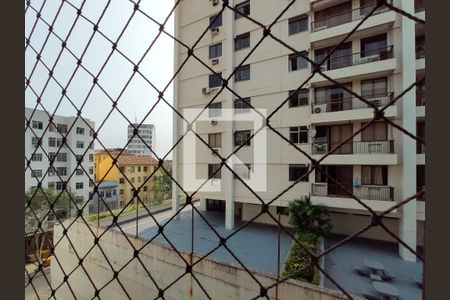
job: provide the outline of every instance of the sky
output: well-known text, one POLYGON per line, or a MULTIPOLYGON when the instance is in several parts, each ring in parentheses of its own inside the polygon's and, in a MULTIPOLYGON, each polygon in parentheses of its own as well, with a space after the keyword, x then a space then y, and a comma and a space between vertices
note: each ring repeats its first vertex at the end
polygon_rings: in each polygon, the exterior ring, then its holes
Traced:
MULTIPOLYGON (((117 49, 127 56, 133 63, 115 51, 98 77, 98 82, 101 87, 95 86, 88 96, 93 84, 92 76, 80 67, 66 90, 66 94, 78 109, 85 102, 82 111, 82 117, 94 121, 99 138, 105 147, 124 147, 127 141, 127 121, 124 116, 131 122, 140 122, 145 118, 144 123, 154 124, 156 129, 156 154, 163 157, 172 147, 172 110, 168 105, 161 101, 151 113, 146 117, 152 106, 157 102, 158 94, 154 88, 137 73, 123 92, 122 92, 133 71, 133 64, 139 62, 159 31, 159 26, 150 20, 141 13, 137 11, 117 45, 117 49), (114 100, 118 99, 117 107, 125 116, 114 110, 103 125, 104 120, 112 108, 112 101, 110 97, 114 100)), ((65 48, 60 56, 53 73, 57 82, 53 79, 44 87, 49 76, 48 68, 52 69, 62 49, 61 42, 55 35, 50 34, 41 56, 42 63, 37 61, 35 51, 29 46, 25 53, 25 75, 30 81, 30 87, 25 92, 25 106, 35 108, 37 98, 32 89, 41 97, 41 103, 49 112, 64 116, 75 116, 77 111, 67 98, 62 96, 60 85, 66 86, 77 65, 77 60, 65 48), (61 105, 56 106, 62 97, 61 105)), ((139 71, 159 90, 164 90, 173 75, 173 40, 163 33, 139 65, 139 71)), ((132 14, 134 5, 130 0, 111 0, 108 8, 99 24, 99 30, 112 41, 116 41, 125 25, 132 14)), ((112 44, 100 34, 96 33, 82 59, 82 65, 93 74, 97 75, 112 49, 112 44)), ((67 48, 80 59, 93 32, 93 25, 80 16, 67 41, 67 48)), ((62 7, 53 27, 55 34, 65 40, 77 16, 77 10, 64 1, 62 7)), ((159 23, 163 23, 173 7, 173 1, 147 0, 140 3, 140 9, 159 23)), ((96 24, 108 0, 85 1, 81 14, 96 24)), ((49 33, 48 27, 41 19, 37 24, 30 39, 30 44, 36 51, 40 51, 49 33)), ((51 25, 62 1, 46 1, 40 16, 51 25)), ((28 38, 36 19, 36 12, 30 7, 25 16, 25 34, 28 38)), ((163 97, 172 104, 173 89, 169 85, 163 97)), ((164 28, 173 35, 173 13, 164 28)), ((30 2, 34 9, 40 10, 43 0, 34 0, 30 2)), ((68 0, 76 7, 81 7, 83 0, 68 0)), ((101 145, 96 141, 94 149, 102 149, 101 145)))

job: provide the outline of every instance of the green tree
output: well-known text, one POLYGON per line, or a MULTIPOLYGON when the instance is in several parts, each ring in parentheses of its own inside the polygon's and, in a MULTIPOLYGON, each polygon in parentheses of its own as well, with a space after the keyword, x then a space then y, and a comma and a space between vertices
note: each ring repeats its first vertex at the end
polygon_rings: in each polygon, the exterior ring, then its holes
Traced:
MULTIPOLYGON (((167 198, 169 198, 170 193, 172 188, 172 181, 169 175, 165 171, 161 169, 162 170, 155 174, 152 190, 155 200, 159 203, 160 203, 167 198)), ((167 169, 170 173, 170 168, 166 168, 167 169)))
POLYGON ((320 205, 314 205, 311 201, 310 195, 308 195, 295 200, 289 204, 288 210, 290 217, 289 222, 294 228, 297 234, 303 239, 310 239, 316 241, 319 237, 327 235, 330 231, 332 227, 331 221, 329 218, 329 213, 327 207, 320 205))
POLYGON ((51 189, 31 187, 28 191, 25 192, 25 232, 26 236, 33 235, 33 238, 36 250, 35 255, 39 263, 42 263, 43 248, 45 243, 45 233, 53 229, 54 224, 58 222, 57 218, 61 221, 69 217, 70 211, 76 211, 75 203, 80 209, 82 202, 82 197, 70 194, 66 191, 61 192, 51 189), (53 206, 53 210, 49 207, 53 206))

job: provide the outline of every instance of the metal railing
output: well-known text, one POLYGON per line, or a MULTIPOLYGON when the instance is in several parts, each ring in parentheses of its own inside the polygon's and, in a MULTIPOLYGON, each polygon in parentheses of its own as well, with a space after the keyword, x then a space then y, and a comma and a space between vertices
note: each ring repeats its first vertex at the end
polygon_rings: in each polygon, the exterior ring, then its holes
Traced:
POLYGON ((312 144, 312 154, 317 155, 326 154, 331 151, 335 148, 337 148, 333 154, 391 154, 395 153, 394 148, 394 140, 383 140, 381 141, 354 141, 348 142, 344 144, 338 148, 338 146, 342 144, 341 142, 317 142, 312 144))
MULTIPOLYGON (((372 108, 372 106, 362 101, 356 97, 351 96, 353 97, 349 97, 334 99, 329 98, 325 99, 316 98, 311 105, 313 114, 317 114, 327 112, 331 112, 344 111, 356 109, 372 108)), ((386 105, 393 99, 394 93, 392 92, 388 92, 386 93, 382 93, 370 96, 364 96, 370 103, 377 107, 382 107, 386 105)))
POLYGON ((353 195, 361 199, 366 200, 390 201, 394 201, 394 188, 390 186, 368 185, 338 185, 323 183, 312 183, 312 196, 333 197, 338 197, 349 198, 348 195, 343 188, 352 191, 353 195))
MULTIPOLYGON (((359 52, 335 57, 331 56, 327 59, 324 62, 321 66, 321 69, 324 71, 338 69, 351 66, 369 63, 379 61, 385 60, 393 58, 393 45, 388 46, 380 48, 367 51, 359 52)), ((322 61, 316 58, 316 63, 320 63, 322 61)))
MULTIPOLYGON (((364 6, 344 12, 329 16, 323 19, 315 20, 311 22, 311 31, 314 32, 330 28, 362 19, 367 15, 376 7, 373 3, 368 5, 364 6)), ((389 11, 389 7, 383 6, 374 11, 373 15, 380 14, 389 11)))

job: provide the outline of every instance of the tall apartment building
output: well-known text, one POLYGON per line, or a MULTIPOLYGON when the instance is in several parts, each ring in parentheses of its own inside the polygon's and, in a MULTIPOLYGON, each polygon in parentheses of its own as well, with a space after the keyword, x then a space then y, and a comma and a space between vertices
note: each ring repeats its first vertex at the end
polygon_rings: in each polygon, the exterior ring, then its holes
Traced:
POLYGON ((94 144, 90 144, 93 139, 93 133, 95 129, 95 123, 87 119, 82 120, 79 118, 75 121, 76 117, 67 117, 55 115, 53 118, 53 124, 49 124, 49 117, 45 111, 25 108, 25 113, 26 119, 30 121, 30 128, 25 131, 25 157, 31 160, 30 166, 25 173, 25 190, 37 185, 38 181, 42 180, 42 186, 46 188, 62 189, 64 182, 68 184, 67 189, 71 192, 83 197, 85 201, 89 199, 89 193, 91 190, 90 178, 94 180, 94 156, 93 152, 94 144), (57 153, 60 146, 63 142, 63 136, 60 134, 67 135, 66 141, 59 152, 57 153), (53 167, 50 167, 49 160, 54 158, 54 162, 53 167), (82 159, 81 168, 77 165, 79 159, 82 159), (40 143, 39 147, 39 138, 41 138, 40 143), (72 129, 70 129, 74 122, 72 129), (61 176, 62 180, 58 177, 61 176))
MULTIPOLYGON (((318 160, 373 118, 373 109, 319 74, 315 74, 300 91, 293 93, 312 73, 312 65, 270 37, 262 42, 228 83, 229 87, 256 108, 265 109, 269 115, 284 99, 290 99, 271 119, 271 125, 299 148, 318 160)), ((424 46, 425 38, 424 27, 383 6, 366 20, 321 66, 325 74, 380 107, 386 104, 424 74, 425 67, 424 46)), ((322 168, 333 178, 343 184, 376 212, 381 212, 414 194, 424 186, 424 148, 386 122, 377 121, 322 162, 322 168)), ((215 19, 222 6, 222 1, 197 0, 180 2, 175 13, 175 36, 188 45, 193 45, 206 27, 210 29, 194 49, 195 54, 226 79, 263 37, 263 29, 249 20, 226 9, 222 15, 215 19)), ((376 0, 311 0, 295 2, 271 28, 272 34, 318 63, 374 8, 376 0)), ((334 232, 349 235, 372 222, 367 210, 319 172, 314 172, 281 196, 268 208, 273 214, 282 213, 290 201, 310 193, 313 203, 326 205, 330 209, 334 232)), ((291 145, 268 129, 267 137, 267 191, 257 193, 265 202, 269 201, 282 192, 308 170, 310 161, 291 145)), ((249 220, 262 210, 260 202, 226 167, 213 177, 221 178, 221 192, 199 192, 202 209, 224 211, 225 227, 233 229, 235 218, 249 220)), ((174 105, 181 114, 185 108, 203 108, 217 93, 222 83, 220 79, 191 57, 177 76, 174 85, 174 105)), ((384 223, 412 248, 423 245, 425 210, 424 199, 416 199, 384 217, 384 223)), ((400 126, 424 138, 425 97, 423 85, 406 94, 396 103, 385 110, 385 116, 400 126)), ((238 123, 218 121, 204 127, 198 126, 197 132, 225 157, 252 133, 252 128, 238 123)), ((263 24, 270 24, 291 1, 259 0, 255 1, 229 0, 230 5, 263 24)), ((206 180, 216 169, 219 159, 197 140, 195 175, 206 180)), ((245 103, 224 89, 209 108, 235 108, 234 116, 248 112, 245 103)), ((393 5, 425 20, 424 1, 394 0, 393 5)), ((174 152, 174 177, 183 183, 183 151, 190 151, 179 145, 174 152)), ((254 145, 252 141, 240 149, 238 156, 252 170, 252 154, 254 145)), ((368 238, 395 241, 379 227, 375 227, 360 235, 368 238)), ((182 64, 188 55, 185 47, 175 43, 175 71, 182 64)), ((174 113, 174 142, 184 133, 183 121, 174 113)), ((416 257, 399 243, 399 254, 403 259, 414 261, 416 257)), ((175 184, 173 209, 177 209, 180 192, 175 184)), ((274 223, 265 215, 258 218, 257 222, 274 223)), ((282 216, 282 222, 287 225, 287 216, 282 216)), ((252 172, 243 172, 244 178, 252 172)))
POLYGON ((152 124, 143 124, 139 127, 138 132, 139 136, 134 135, 134 129, 140 124, 129 124, 127 133, 128 137, 128 140, 131 140, 127 148, 131 154, 148 156, 149 155, 153 155, 150 149, 155 150, 155 126, 152 124), (151 148, 149 149, 146 145, 147 144, 151 148))

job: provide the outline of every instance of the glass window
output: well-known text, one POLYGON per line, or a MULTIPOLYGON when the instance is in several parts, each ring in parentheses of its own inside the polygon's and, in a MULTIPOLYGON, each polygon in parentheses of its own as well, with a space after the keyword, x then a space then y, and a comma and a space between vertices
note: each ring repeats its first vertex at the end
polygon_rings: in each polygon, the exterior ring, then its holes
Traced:
POLYGON ((215 74, 210 74, 209 77, 209 86, 210 88, 217 87, 222 85, 222 78, 221 80, 222 72, 215 74))
POLYGON ((387 35, 386 33, 378 35, 367 38, 361 39, 361 57, 365 57, 375 55, 380 55, 382 51, 386 51, 387 47, 387 35))
MULTIPOLYGON (((294 71, 307 68, 308 66, 308 61, 305 59, 299 54, 295 54, 297 53, 293 54, 290 54, 289 57, 289 71, 294 71)), ((300 53, 305 56, 307 56, 307 53, 305 52, 300 53)))
POLYGON ((82 175, 84 174, 82 173, 84 173, 82 169, 76 169, 75 172, 75 174, 79 176, 82 175))
POLYGON ((234 178, 238 178, 238 177, 242 179, 250 179, 250 174, 251 168, 250 164, 237 164, 234 166, 234 170, 236 174, 235 173, 234 178))
POLYGON ((85 133, 85 129, 81 127, 76 127, 76 133, 79 134, 84 134, 85 133))
POLYGON ((308 143, 308 127, 306 126, 298 126, 294 127, 290 127, 290 141, 296 144, 304 143, 308 143))
MULTIPOLYGON (((365 142, 374 141, 386 141, 388 132, 387 127, 387 123, 385 122, 375 122, 362 130, 361 135, 361 141, 365 142)), ((365 126, 366 123, 363 123, 360 125, 365 126)))
POLYGON ((235 81, 237 82, 239 81, 250 80, 250 65, 244 65, 236 69, 235 76, 235 81))
POLYGON ((211 134, 208 134, 208 144, 213 148, 221 148, 221 133, 215 133, 211 134))
POLYGON ((249 139, 251 135, 251 131, 250 130, 246 130, 244 131, 236 131, 234 135, 234 144, 235 146, 239 146, 243 144, 246 146, 250 146, 250 140, 247 139, 249 139))
POLYGON ((361 183, 364 185, 387 185, 387 166, 363 166, 365 165, 361 166, 361 183))
POLYGON ((76 189, 83 189, 84 185, 84 183, 82 182, 77 182, 76 185, 76 189))
POLYGON ((33 147, 37 147, 38 145, 39 139, 36 137, 32 137, 31 142, 32 140, 32 145, 33 147))
POLYGON ((36 170, 31 170, 31 177, 38 178, 42 177, 42 170, 38 169, 34 169, 36 170))
POLYGON ((215 178, 220 179, 221 177, 221 170, 217 171, 220 167, 220 164, 208 164, 208 178, 215 178), (215 171, 216 173, 213 176, 213 174, 215 171))
POLYGON ((304 15, 305 16, 298 16, 294 18, 289 19, 288 23, 289 25, 289 35, 290 35, 306 31, 308 30, 308 16, 304 15))
POLYGON ((208 108, 208 113, 209 117, 216 117, 221 116, 221 112, 222 104, 221 102, 217 102, 209 104, 208 108))
POLYGON ((84 142, 82 141, 76 141, 76 148, 83 148, 84 146, 84 142))
POLYGON ((49 126, 49 132, 55 132, 56 130, 56 126, 54 124, 50 123, 49 126))
POLYGON ((388 78, 384 77, 382 78, 378 78, 374 79, 364 80, 361 83, 361 96, 365 97, 369 97, 377 95, 382 95, 387 93, 387 79, 388 78))
POLYGON ((43 129, 43 123, 39 121, 34 121, 33 119, 32 124, 32 128, 35 129, 43 129))
POLYGON ((210 19, 210 29, 215 28, 222 26, 222 16, 220 13, 219 15, 211 16, 210 19))
POLYGON ((290 91, 289 94, 289 107, 292 107, 305 106, 309 104, 309 90, 307 89, 301 89, 297 91, 290 91))
POLYGON ((248 112, 250 109, 251 108, 249 104, 251 104, 251 98, 244 98, 240 99, 235 99, 234 102, 234 112, 237 113, 241 113, 248 112))
POLYGON ((42 154, 40 153, 33 153, 31 157, 31 161, 42 161, 42 154))
POLYGON ((63 152, 59 153, 56 156, 56 161, 61 162, 66 162, 67 160, 67 153, 61 153, 63 152))
POLYGON ((57 128, 60 133, 67 133, 67 125, 63 124, 57 124, 57 128))
POLYGON ((235 51, 242 49, 249 48, 250 46, 250 32, 236 36, 235 39, 235 51))
POLYGON ((216 44, 209 46, 209 58, 211 59, 219 57, 223 56, 222 55, 222 43, 217 43, 219 44, 216 44))
POLYGON ((58 167, 57 166, 56 171, 59 176, 66 176, 67 174, 67 168, 65 167, 58 167))
POLYGON ((244 16, 242 15, 246 16, 250 15, 250 0, 249 0, 235 6, 235 10, 239 12, 240 13, 235 12, 235 19, 239 19, 240 18, 244 16))
POLYGON ((299 180, 303 175, 304 177, 299 181, 305 182, 308 182, 309 180, 309 174, 305 176, 304 175, 308 172, 308 165, 304 164, 293 164, 289 165, 289 181, 295 181, 299 180))

